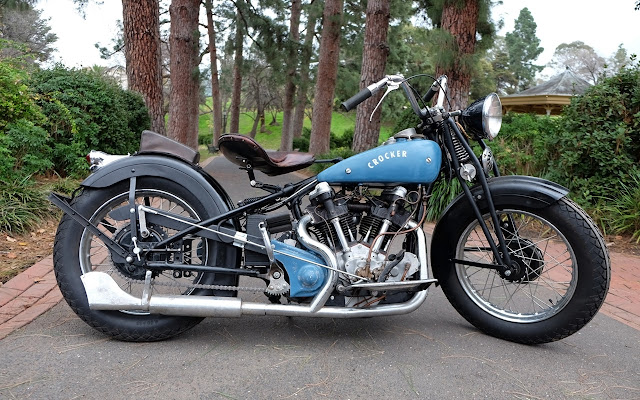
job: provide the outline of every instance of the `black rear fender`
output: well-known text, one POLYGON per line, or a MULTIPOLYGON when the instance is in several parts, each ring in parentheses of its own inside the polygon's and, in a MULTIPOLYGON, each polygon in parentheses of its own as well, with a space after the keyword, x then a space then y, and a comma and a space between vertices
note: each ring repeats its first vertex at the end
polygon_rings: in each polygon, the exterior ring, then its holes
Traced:
POLYGON ((219 183, 199 166, 187 163, 173 158, 155 155, 141 155, 128 157, 113 162, 99 169, 84 180, 80 186, 92 188, 105 188, 120 182, 128 180, 132 177, 142 177, 146 176, 161 177, 174 181, 200 197, 204 204, 209 204, 217 208, 219 213, 223 213, 234 208, 232 201, 219 183))

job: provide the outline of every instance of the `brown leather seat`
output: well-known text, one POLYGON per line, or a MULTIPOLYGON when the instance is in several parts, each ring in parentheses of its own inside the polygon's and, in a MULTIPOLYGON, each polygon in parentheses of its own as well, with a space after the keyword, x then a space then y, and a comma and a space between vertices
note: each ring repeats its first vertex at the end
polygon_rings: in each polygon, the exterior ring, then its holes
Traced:
POLYGON ((245 168, 249 165, 254 169, 262 172, 270 176, 274 176, 302 169, 311 165, 315 161, 315 157, 311 153, 291 152, 268 152, 250 137, 238 134, 227 134, 220 137, 219 142, 219 149, 226 158, 235 164, 245 168))

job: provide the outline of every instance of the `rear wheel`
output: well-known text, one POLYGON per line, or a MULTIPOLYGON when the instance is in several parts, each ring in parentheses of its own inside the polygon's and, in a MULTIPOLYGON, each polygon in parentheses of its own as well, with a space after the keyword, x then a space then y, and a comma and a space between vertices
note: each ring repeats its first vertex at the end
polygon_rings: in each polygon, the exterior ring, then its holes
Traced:
MULTIPOLYGON (((590 321, 603 303, 609 285, 610 267, 607 251, 600 233, 588 216, 576 205, 565 198, 543 209, 528 209, 515 205, 503 205, 497 212, 512 262, 512 268, 506 273, 495 269, 450 262, 446 271, 442 271, 440 281, 444 292, 451 303, 464 318, 483 331, 494 336, 516 342, 531 344, 548 342, 561 339, 575 333, 590 321)), ((448 253, 455 259, 484 264, 495 264, 496 261, 477 220, 469 214, 458 228, 450 230, 448 253)), ((491 232, 496 232, 487 211, 484 219, 491 232)))
MULTIPOLYGON (((87 298, 80 276, 91 271, 107 272, 123 290, 137 297, 141 297, 147 269, 113 261, 109 250, 102 241, 89 231, 84 229, 66 214, 59 225, 54 247, 54 267, 59 286, 66 301, 77 315, 91 326, 102 332, 121 340, 134 341, 147 341, 162 340, 188 330, 200 322, 202 318, 155 315, 142 311, 107 311, 91 310, 88 305, 87 298)), ((128 181, 111 187, 102 189, 86 189, 74 199, 72 207, 108 236, 125 248, 133 248, 130 220, 123 217, 122 209, 129 209, 129 192, 128 181)), ((134 202, 196 220, 210 218, 209 212, 196 196, 180 185, 162 178, 139 178, 134 202)), ((183 264, 202 265, 234 266, 236 251, 223 244, 193 236, 188 236, 171 249, 174 257, 180 257, 183 264)), ((193 284, 208 284, 233 285, 237 284, 235 277, 229 275, 194 273, 174 274, 171 270, 153 274, 153 294, 174 295, 210 294, 208 290, 194 287, 193 284)), ((156 242, 164 239, 176 232, 171 228, 149 223, 149 235, 144 241, 156 242)), ((153 256, 164 262, 168 254, 163 252, 153 256)), ((233 292, 218 293, 218 295, 233 295, 233 292)))

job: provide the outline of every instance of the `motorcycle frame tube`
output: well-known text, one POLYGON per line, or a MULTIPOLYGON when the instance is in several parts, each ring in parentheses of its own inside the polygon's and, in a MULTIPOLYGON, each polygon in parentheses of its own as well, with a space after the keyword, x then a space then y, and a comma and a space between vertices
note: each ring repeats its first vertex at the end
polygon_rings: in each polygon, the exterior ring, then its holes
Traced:
MULTIPOLYGON (((90 308, 98 310, 139 310, 157 314, 202 317, 238 317, 244 315, 296 316, 334 318, 350 318, 399 315, 414 311, 426 300, 428 289, 418 292, 409 300, 403 303, 374 306, 367 308, 350 308, 330 306, 324 306, 334 287, 337 273, 332 272, 319 293, 315 296, 310 305, 273 304, 244 302, 239 298, 212 296, 170 296, 152 295, 148 298, 136 298, 123 291, 109 275, 103 272, 92 271, 81 276, 88 298, 90 308)), ((420 262, 420 279, 428 279, 428 264, 425 234, 415 221, 409 221, 407 228, 415 228, 418 242, 418 258, 420 262)), ((326 253, 328 260, 333 256, 330 250, 311 238, 307 233, 303 233, 304 241, 311 246, 326 253)), ((309 221, 302 221, 297 231, 306 230, 309 221)))
MULTIPOLYGON (((201 229, 202 226, 207 227, 228 220, 232 220, 241 215, 252 211, 261 207, 276 203, 281 198, 291 196, 301 187, 317 179, 313 177, 299 182, 293 185, 284 187, 280 191, 264 197, 253 202, 206 220, 202 221, 196 226, 189 227, 164 240, 157 243, 153 248, 156 249, 167 245, 201 229)), ((298 195, 301 196, 306 193, 303 192, 298 195)))
MULTIPOLYGON (((165 156, 133 156, 108 164, 84 180, 81 185, 87 187, 104 188, 129 179, 129 203, 135 190, 137 178, 145 176, 160 176, 180 182, 186 182, 200 186, 207 192, 216 192, 228 208, 228 211, 204 221, 202 221, 197 225, 207 227, 229 220, 234 221, 234 227, 238 231, 239 227, 235 221, 238 216, 262 207, 276 203, 280 199, 296 195, 288 201, 295 207, 297 199, 312 189, 296 193, 299 189, 313 182, 316 178, 312 177, 283 188, 279 191, 238 208, 233 208, 233 204, 228 195, 212 177, 207 178, 199 167, 165 156)), ((95 233, 99 231, 91 226, 85 218, 74 211, 65 201, 51 201, 81 225, 95 233)), ((161 248, 181 239, 186 235, 199 231, 199 227, 192 226, 183 230, 168 238, 156 244, 153 249, 161 248)), ((104 242, 106 246, 115 251, 125 259, 127 251, 108 237, 100 234, 96 236, 104 242)), ((136 258, 134 254, 127 254, 133 258, 136 258)))

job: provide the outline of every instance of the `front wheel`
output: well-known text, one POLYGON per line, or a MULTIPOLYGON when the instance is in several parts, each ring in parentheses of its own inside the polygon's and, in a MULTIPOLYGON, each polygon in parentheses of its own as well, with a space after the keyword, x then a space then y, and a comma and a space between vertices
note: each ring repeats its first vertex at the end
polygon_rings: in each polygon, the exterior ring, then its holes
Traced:
MULTIPOLYGON (((464 318, 482 331, 496 337, 520 343, 531 344, 546 343, 564 338, 576 332, 590 321, 603 303, 609 286, 610 274, 610 262, 603 238, 593 222, 582 209, 564 197, 554 204, 542 209, 529 209, 516 205, 500 205, 497 213, 513 265, 508 274, 494 269, 455 263, 451 259, 464 260, 481 264, 497 264, 493 254, 477 220, 470 214, 457 221, 459 226, 448 231, 448 263, 433 268, 447 268, 440 271, 440 283, 449 301, 464 318)), ((491 232, 496 232, 487 210, 483 210, 485 222, 491 232)))

